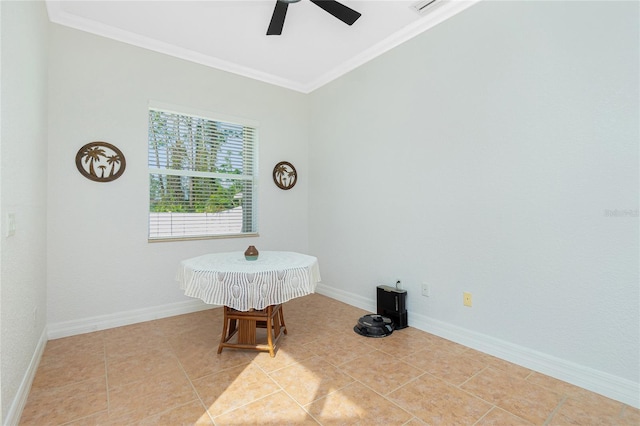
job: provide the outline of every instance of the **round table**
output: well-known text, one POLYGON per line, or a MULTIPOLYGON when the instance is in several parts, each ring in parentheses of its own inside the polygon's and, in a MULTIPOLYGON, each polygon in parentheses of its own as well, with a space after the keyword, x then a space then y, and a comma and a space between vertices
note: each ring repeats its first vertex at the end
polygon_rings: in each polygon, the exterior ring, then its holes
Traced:
POLYGON ((225 315, 223 331, 218 353, 225 347, 246 349, 267 350, 274 356, 274 348, 282 334, 282 329, 286 332, 281 304, 291 299, 313 293, 317 283, 321 280, 317 258, 307 255, 293 252, 273 251, 261 251, 257 260, 250 261, 245 259, 243 252, 212 253, 182 261, 178 270, 177 279, 186 296, 198 298, 208 304, 223 305, 225 315), (267 327, 268 345, 256 345, 256 327, 267 327), (229 342, 237 331, 238 336, 236 344, 229 342))

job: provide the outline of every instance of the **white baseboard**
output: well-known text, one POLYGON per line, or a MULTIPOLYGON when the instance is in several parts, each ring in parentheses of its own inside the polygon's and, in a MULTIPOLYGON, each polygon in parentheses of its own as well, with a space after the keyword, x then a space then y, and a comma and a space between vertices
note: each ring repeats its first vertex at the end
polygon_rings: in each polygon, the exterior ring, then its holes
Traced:
MULTIPOLYGON (((640 409, 640 384, 620 377, 571 362, 543 353, 448 323, 442 322, 424 315, 408 312, 408 321, 410 326, 433 334, 535 371, 575 385, 640 409)), ((319 283, 316 289, 318 293, 374 313, 376 309, 376 301, 319 283)))
POLYGON ((199 300, 194 299, 187 301, 117 313, 86 318, 78 320, 48 324, 48 339, 54 339, 108 329, 163 318, 205 310, 214 307, 213 305, 208 305, 199 300))
POLYGON ((34 378, 47 342, 47 327, 45 326, 37 344, 33 355, 26 372, 13 400, 4 419, 4 425, 6 426, 19 424, 20 419, 28 398, 34 378))
POLYGON ((358 295, 328 286, 322 283, 318 283, 316 287, 316 292, 326 296, 365 310, 372 312, 376 311, 376 304, 374 300, 358 295))
MULTIPOLYGON (((448 323, 442 322, 424 315, 409 312, 409 326, 422 330, 505 360, 611 398, 640 409, 640 384, 543 353, 448 323)), ((48 338, 53 339, 75 335, 183 314, 204 310, 213 307, 198 300, 193 300, 166 305, 88 318, 82 320, 48 324, 48 338)), ((315 289, 318 293, 374 313, 376 309, 375 300, 319 283, 315 289)), ((38 361, 44 346, 45 340, 39 353, 34 354, 34 359, 38 361)))

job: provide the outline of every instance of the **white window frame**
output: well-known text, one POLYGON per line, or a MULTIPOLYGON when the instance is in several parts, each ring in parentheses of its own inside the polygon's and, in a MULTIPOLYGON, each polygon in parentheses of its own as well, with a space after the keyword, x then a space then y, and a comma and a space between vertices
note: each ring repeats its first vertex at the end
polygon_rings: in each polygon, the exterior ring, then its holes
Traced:
POLYGON ((147 116, 150 121, 151 111, 159 111, 165 113, 196 118, 231 126, 241 126, 246 129, 252 137, 249 142, 252 150, 250 157, 250 174, 245 171, 243 175, 198 171, 181 169, 177 170, 166 167, 154 167, 150 158, 152 145, 151 136, 151 121, 147 122, 149 134, 147 139, 148 155, 148 166, 149 186, 147 191, 148 201, 148 242, 175 241, 243 237, 254 237, 258 235, 258 125, 256 121, 179 106, 153 101, 148 105, 147 116), (242 180, 251 180, 251 191, 250 212, 243 212, 239 224, 236 215, 231 221, 230 229, 225 227, 223 215, 234 216, 234 212, 228 211, 217 213, 188 213, 152 212, 152 187, 151 182, 154 175, 161 175, 187 177, 221 178, 235 181, 242 180), (250 226, 248 232, 241 229, 245 226, 250 226))

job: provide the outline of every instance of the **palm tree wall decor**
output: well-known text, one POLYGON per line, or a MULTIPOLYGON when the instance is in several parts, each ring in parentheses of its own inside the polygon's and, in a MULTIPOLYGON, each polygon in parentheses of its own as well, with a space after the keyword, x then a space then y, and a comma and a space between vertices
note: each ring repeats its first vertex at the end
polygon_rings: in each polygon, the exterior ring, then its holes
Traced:
POLYGON ((280 188, 284 190, 289 190, 296 184, 297 180, 297 172, 294 166, 290 162, 282 161, 277 163, 273 170, 273 179, 276 185, 280 188))
POLYGON ((110 182, 120 177, 125 172, 126 162, 123 153, 115 146, 106 142, 96 141, 87 144, 80 148, 76 155, 76 165, 80 173, 88 179, 99 182, 110 182), (100 175, 96 172, 96 168, 100 170, 100 175))

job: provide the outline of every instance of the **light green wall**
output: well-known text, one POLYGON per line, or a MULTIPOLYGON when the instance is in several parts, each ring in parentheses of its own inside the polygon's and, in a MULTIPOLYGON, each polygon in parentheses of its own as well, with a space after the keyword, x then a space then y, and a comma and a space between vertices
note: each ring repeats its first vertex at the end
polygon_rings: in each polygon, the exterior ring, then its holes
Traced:
POLYGON ((485 340, 494 340, 571 364, 628 380, 636 389, 640 380, 640 303, 638 267, 639 15, 638 2, 487 2, 481 3, 311 94, 310 147, 310 250, 322 260, 324 285, 359 298, 375 300, 375 286, 401 279, 408 292, 409 318, 429 327, 439 323, 485 340), (473 308, 462 306, 463 291, 473 293, 473 308), (610 217, 607 211, 628 211, 627 217, 610 217), (430 286, 431 297, 421 296, 423 282, 430 286))
POLYGON ((46 308, 46 193, 47 120, 46 111, 47 100, 46 73, 48 23, 44 4, 40 2, 20 2, 4 1, 0 3, 1 15, 1 55, 0 112, 0 183, 1 187, 0 216, 2 223, 0 235, 0 350, 1 418, 3 424, 18 413, 20 402, 14 398, 20 389, 28 390, 27 370, 32 363, 45 328, 46 308), (14 236, 7 237, 7 216, 10 212, 15 215, 16 231, 14 236))
POLYGON ((123 313, 191 300, 178 287, 175 276, 180 260, 211 252, 245 250, 248 245, 255 245, 260 250, 307 251, 307 171, 308 167, 307 126, 307 102, 302 94, 58 25, 52 25, 49 80, 48 247, 48 321, 51 328, 59 328, 70 322, 78 324, 87 319, 95 320, 101 315, 117 316, 123 313), (241 117, 258 123, 259 211, 259 237, 177 242, 147 243, 148 213, 147 122, 149 100, 232 117, 241 117), (124 175, 111 183, 95 183, 79 175, 73 162, 78 149, 90 141, 105 141, 119 147, 128 162, 124 175), (281 191, 272 181, 271 175, 274 165, 283 159, 292 162, 301 174, 299 182, 291 191, 281 191))

